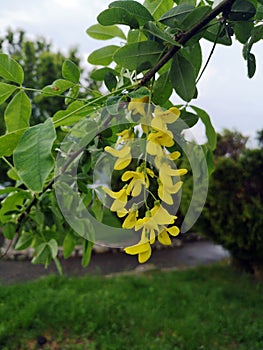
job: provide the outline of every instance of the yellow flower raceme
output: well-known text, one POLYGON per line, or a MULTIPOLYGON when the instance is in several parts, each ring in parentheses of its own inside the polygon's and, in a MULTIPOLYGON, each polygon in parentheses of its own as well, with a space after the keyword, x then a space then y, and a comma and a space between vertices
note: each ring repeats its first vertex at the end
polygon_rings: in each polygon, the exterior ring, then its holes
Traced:
POLYGON ((141 193, 142 187, 142 186, 146 185, 146 181, 145 178, 144 173, 137 171, 126 171, 122 176, 121 180, 126 182, 130 180, 131 180, 127 187, 127 192, 129 196, 130 194, 134 197, 139 195, 141 193))
POLYGON ((173 107, 168 110, 164 111, 158 108, 155 109, 155 116, 152 120, 151 123, 151 127, 159 131, 159 130, 165 132, 168 130, 167 125, 167 124, 171 124, 175 122, 179 117, 180 115, 180 110, 175 107, 173 107))
POLYGON ((126 145, 120 149, 115 149, 108 146, 105 147, 105 151, 118 158, 116 162, 115 161, 114 169, 117 170, 121 170, 125 168, 129 165, 132 160, 131 152, 131 148, 127 145, 126 145))
POLYGON ((116 211, 121 212, 125 211, 125 208, 124 208, 127 203, 128 197, 127 192, 125 187, 120 190, 121 191, 115 192, 106 187, 103 187, 103 189, 110 197, 114 199, 114 200, 110 208, 110 210, 114 212, 116 211))
POLYGON ((166 185, 159 181, 158 194, 159 198, 169 205, 171 205, 173 204, 173 200, 172 195, 177 193, 181 188, 183 183, 182 181, 179 181, 172 186, 166 185))
POLYGON ((134 98, 129 102, 128 107, 128 111, 132 111, 132 114, 139 114, 142 116, 146 116, 145 105, 149 100, 149 96, 144 96, 140 98, 134 98))
POLYGON ((173 136, 171 131, 167 130, 166 132, 160 131, 155 132, 151 132, 148 136, 146 149, 149 154, 154 156, 155 155, 159 157, 161 157, 164 153, 164 151, 162 147, 170 147, 174 145, 174 143, 173 136))
POLYGON ((168 228, 164 227, 163 226, 163 230, 158 234, 158 239, 161 244, 166 245, 171 245, 171 240, 169 234, 173 236, 177 236, 178 235, 180 231, 178 227, 177 226, 173 226, 168 228))

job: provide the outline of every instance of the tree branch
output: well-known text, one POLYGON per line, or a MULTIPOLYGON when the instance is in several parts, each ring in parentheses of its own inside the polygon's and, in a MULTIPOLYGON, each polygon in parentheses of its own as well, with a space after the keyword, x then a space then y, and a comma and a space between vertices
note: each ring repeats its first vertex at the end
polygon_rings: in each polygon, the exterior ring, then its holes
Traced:
POLYGON ((195 35, 202 29, 212 20, 222 12, 228 12, 231 8, 235 0, 224 0, 203 18, 200 22, 196 24, 187 32, 178 34, 175 40, 182 46, 174 46, 170 49, 167 52, 154 67, 147 72, 140 81, 139 84, 141 86, 146 85, 149 80, 178 52, 181 48, 183 46, 195 35))

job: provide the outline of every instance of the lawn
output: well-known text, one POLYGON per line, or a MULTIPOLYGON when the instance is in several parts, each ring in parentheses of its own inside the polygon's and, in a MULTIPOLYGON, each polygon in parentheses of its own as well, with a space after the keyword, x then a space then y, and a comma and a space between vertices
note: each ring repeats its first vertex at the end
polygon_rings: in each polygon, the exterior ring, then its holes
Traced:
POLYGON ((208 267, 201 267, 184 271, 162 272, 154 271, 132 276, 128 275, 110 278, 98 277, 71 278, 52 276, 32 282, 7 286, 0 286, 0 350, 60 349, 65 350, 122 350, 126 349, 139 350, 258 350, 263 350, 263 284, 254 281, 249 276, 238 273, 227 266, 221 264, 208 267), (36 343, 47 342, 41 347, 36 343))

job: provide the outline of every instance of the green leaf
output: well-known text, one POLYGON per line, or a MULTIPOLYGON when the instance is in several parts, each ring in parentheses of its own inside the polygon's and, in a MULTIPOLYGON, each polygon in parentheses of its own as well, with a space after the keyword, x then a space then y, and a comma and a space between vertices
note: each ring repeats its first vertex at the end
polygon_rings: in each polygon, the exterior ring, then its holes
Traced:
POLYGON ((18 192, 12 193, 8 196, 1 202, 0 217, 0 222, 2 223, 6 223, 10 221, 15 220, 14 215, 20 214, 23 209, 24 203, 26 199, 30 199, 31 201, 31 194, 25 191, 20 191, 18 192))
POLYGON ((32 110, 31 103, 25 92, 22 90, 15 95, 9 103, 5 111, 4 116, 6 127, 7 133, 13 132, 21 129, 29 127, 29 121, 31 114, 32 110))
POLYGON ((253 28, 254 27, 253 22, 247 22, 241 21, 243 22, 235 22, 233 27, 235 35, 237 40, 243 44, 245 44, 249 38, 251 34, 251 32, 253 28))
POLYGON ((56 240, 54 239, 52 239, 47 243, 50 249, 51 255, 51 256, 53 259, 57 256, 58 252, 58 244, 56 240))
POLYGON ((198 121, 199 119, 198 115, 195 114, 188 111, 185 110, 187 109, 183 109, 181 110, 180 119, 181 119, 186 123, 189 128, 193 127, 198 121))
POLYGON ((160 17, 174 6, 174 4, 173 0, 145 0, 144 3, 144 5, 152 15, 155 19, 159 19, 160 17))
POLYGON ((89 263, 91 258, 92 250, 94 243, 90 241, 86 240, 83 241, 83 245, 82 262, 82 266, 84 267, 88 266, 89 263))
POLYGON ((2 53, 0 53, 0 76, 6 80, 14 82, 20 85, 22 85, 22 84, 24 80, 24 73, 22 68, 14 59, 7 55, 2 53))
POLYGON ((189 14, 194 8, 194 6, 187 4, 181 4, 183 5, 179 5, 171 9, 162 16, 159 20, 162 23, 170 27, 175 28, 183 21, 185 17, 189 15, 189 14))
POLYGON ((188 102, 194 97, 195 93, 195 82, 196 74, 195 69, 191 63, 184 57, 178 52, 174 57, 172 63, 170 74, 171 81, 172 85, 176 92, 183 100, 188 102))
POLYGON ((217 135, 213 126, 210 119, 209 115, 203 110, 195 106, 191 106, 193 105, 189 106, 194 110, 202 121, 205 126, 206 130, 206 134, 208 141, 209 147, 210 145, 211 150, 215 150, 217 141, 217 135))
POLYGON ((75 85, 71 88, 70 88, 66 96, 65 100, 65 104, 67 105, 71 103, 72 101, 73 100, 77 98, 79 94, 80 90, 80 85, 75 85))
POLYGON ((153 41, 147 41, 145 42, 140 42, 126 45, 121 48, 117 50, 114 56, 116 63, 131 70, 137 70, 137 73, 147 69, 151 68, 158 60, 162 54, 164 49, 163 45, 157 42, 153 41))
POLYGON ((251 34, 250 46, 251 46, 255 43, 261 40, 262 38, 263 40, 263 25, 257 25, 259 26, 255 26, 252 31, 251 34))
POLYGON ((181 28, 186 31, 188 30, 194 25, 202 20, 207 13, 211 11, 211 7, 209 6, 201 6, 196 8, 195 8, 189 13, 187 15, 183 20, 181 24, 181 28))
POLYGON ((88 62, 91 63, 89 64, 106 66, 108 65, 113 61, 113 57, 117 49, 118 51, 119 47, 119 46, 114 45, 110 45, 96 50, 91 53, 88 58, 88 62))
POLYGON ((112 8, 120 8, 124 9, 134 16, 138 22, 140 26, 143 26, 146 22, 151 21, 155 20, 154 19, 151 14, 148 10, 146 10, 148 9, 138 2, 133 0, 127 0, 123 1, 115 1, 111 3, 110 3, 109 7, 112 8))
POLYGON ((19 141, 21 137, 27 129, 28 128, 24 128, 24 129, 14 131, 14 132, 9 133, 2 136, 0 136, 0 157, 5 156, 11 156, 19 141))
POLYGON ((15 91, 17 88, 17 86, 12 85, 0 82, 0 104, 4 103, 15 91))
POLYGON ((153 36, 157 38, 163 40, 161 41, 169 43, 175 46, 182 46, 176 42, 171 35, 170 35, 162 29, 161 29, 153 22, 147 22, 144 26, 144 32, 148 33, 153 36))
POLYGON ((63 78, 72 82, 76 84, 79 82, 80 76, 80 71, 78 67, 75 63, 68 59, 69 60, 64 61, 62 68, 62 74, 63 78))
POLYGON ((129 12, 122 8, 109 8, 111 9, 107 9, 100 13, 97 19, 100 24, 104 26, 110 26, 116 24, 122 24, 130 26, 132 28, 139 28, 139 24, 135 16, 129 13, 129 12))
POLYGON ((215 169, 213 156, 213 152, 210 147, 205 146, 201 147, 203 148, 205 155, 206 161, 208 172, 209 177, 213 173, 215 169))
POLYGON ((143 32, 141 31, 143 30, 135 29, 130 29, 128 33, 127 40, 127 42, 128 44, 135 43, 142 41, 146 41, 147 39, 147 38, 143 32))
POLYGON ((65 259, 69 258, 72 254, 74 250, 76 244, 76 240, 74 236, 70 233, 67 233, 64 239, 62 249, 63 247, 63 256, 65 259))
POLYGON ((20 178, 29 189, 36 192, 41 192, 43 188, 46 179, 54 165, 54 160, 51 154, 52 145, 56 138, 54 126, 51 119, 47 119, 44 124, 39 124, 28 129, 21 138, 14 152, 14 164, 20 178))
POLYGON ((253 17, 256 13, 256 9, 253 4, 249 1, 243 0, 235 0, 228 15, 228 18, 232 21, 246 21, 253 17))
POLYGON ((104 80, 106 75, 109 73, 111 73, 115 75, 115 77, 118 73, 113 69, 108 67, 102 67, 104 68, 97 69, 91 72, 90 76, 93 80, 102 81, 104 80))
POLYGON ((60 95, 74 86, 74 83, 71 81, 66 80, 62 79, 58 79, 53 82, 52 85, 49 85, 43 88, 42 90, 45 95, 49 95, 53 96, 60 95))
POLYGON ((45 242, 40 244, 35 248, 34 258, 33 256, 32 263, 35 264, 45 264, 46 268, 48 266, 51 260, 51 252, 48 243, 45 242))
POLYGON ((132 99, 137 98, 142 98, 146 96, 149 96, 150 94, 150 90, 146 87, 142 86, 144 87, 140 87, 140 88, 129 93, 128 92, 128 96, 132 99))
POLYGON ((205 30, 203 34, 203 38, 214 43, 216 40, 217 38, 217 43, 220 44, 224 45, 229 46, 232 44, 232 40, 227 31, 225 27, 220 24, 217 20, 210 22, 210 26, 205 30), (218 34, 219 31, 219 36, 218 34))
POLYGON ((24 231, 19 238, 15 246, 15 249, 18 250, 22 250, 27 248, 31 246, 33 239, 33 234, 30 232, 26 232, 24 231))
POLYGON ((123 32, 119 27, 115 26, 106 26, 106 27, 100 24, 97 24, 93 25, 86 30, 86 33, 91 37, 97 40, 108 40, 113 38, 118 37, 125 40, 126 38, 125 34, 123 32))
POLYGON ((256 60, 254 54, 250 53, 248 53, 247 60, 248 77, 251 78, 253 77, 256 71, 256 60))
POLYGON ((16 231, 16 224, 11 222, 9 222, 5 224, 3 229, 3 233, 4 237, 10 240, 12 240, 14 238, 16 231))
POLYGON ((112 92, 116 87, 118 82, 114 74, 110 72, 108 73, 107 73, 104 79, 104 81, 105 85, 110 92, 112 92))
POLYGON ((75 101, 70 104, 66 110, 61 110, 55 113, 55 114, 52 119, 55 127, 64 126, 69 126, 74 124, 91 113, 96 109, 96 106, 92 105, 86 105, 84 102, 80 101, 75 101))
POLYGON ((154 84, 153 91, 153 95, 152 99, 154 103, 162 106, 170 97, 172 93, 172 86, 171 84, 169 71, 168 71, 159 76, 159 77, 154 84))
POLYGON ((191 46, 187 46, 180 50, 180 53, 192 64, 195 69, 196 78, 200 70, 202 63, 202 53, 201 46, 198 41, 198 43, 195 44, 191 46))

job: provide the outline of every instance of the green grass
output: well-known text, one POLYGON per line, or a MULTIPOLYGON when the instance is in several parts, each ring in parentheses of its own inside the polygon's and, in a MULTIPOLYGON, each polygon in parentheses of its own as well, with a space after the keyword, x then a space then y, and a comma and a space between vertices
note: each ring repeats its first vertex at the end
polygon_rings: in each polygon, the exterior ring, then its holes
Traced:
POLYGON ((263 350, 263 285, 254 281, 247 276, 234 271, 228 266, 216 265, 211 267, 203 267, 184 271, 168 272, 149 272, 139 276, 123 276, 111 278, 98 277, 70 278, 52 276, 33 282, 8 286, 0 286, 0 350, 38 349, 36 338, 41 335, 49 340, 41 349, 86 350, 122 350, 126 349, 139 350, 257 350, 263 350))

